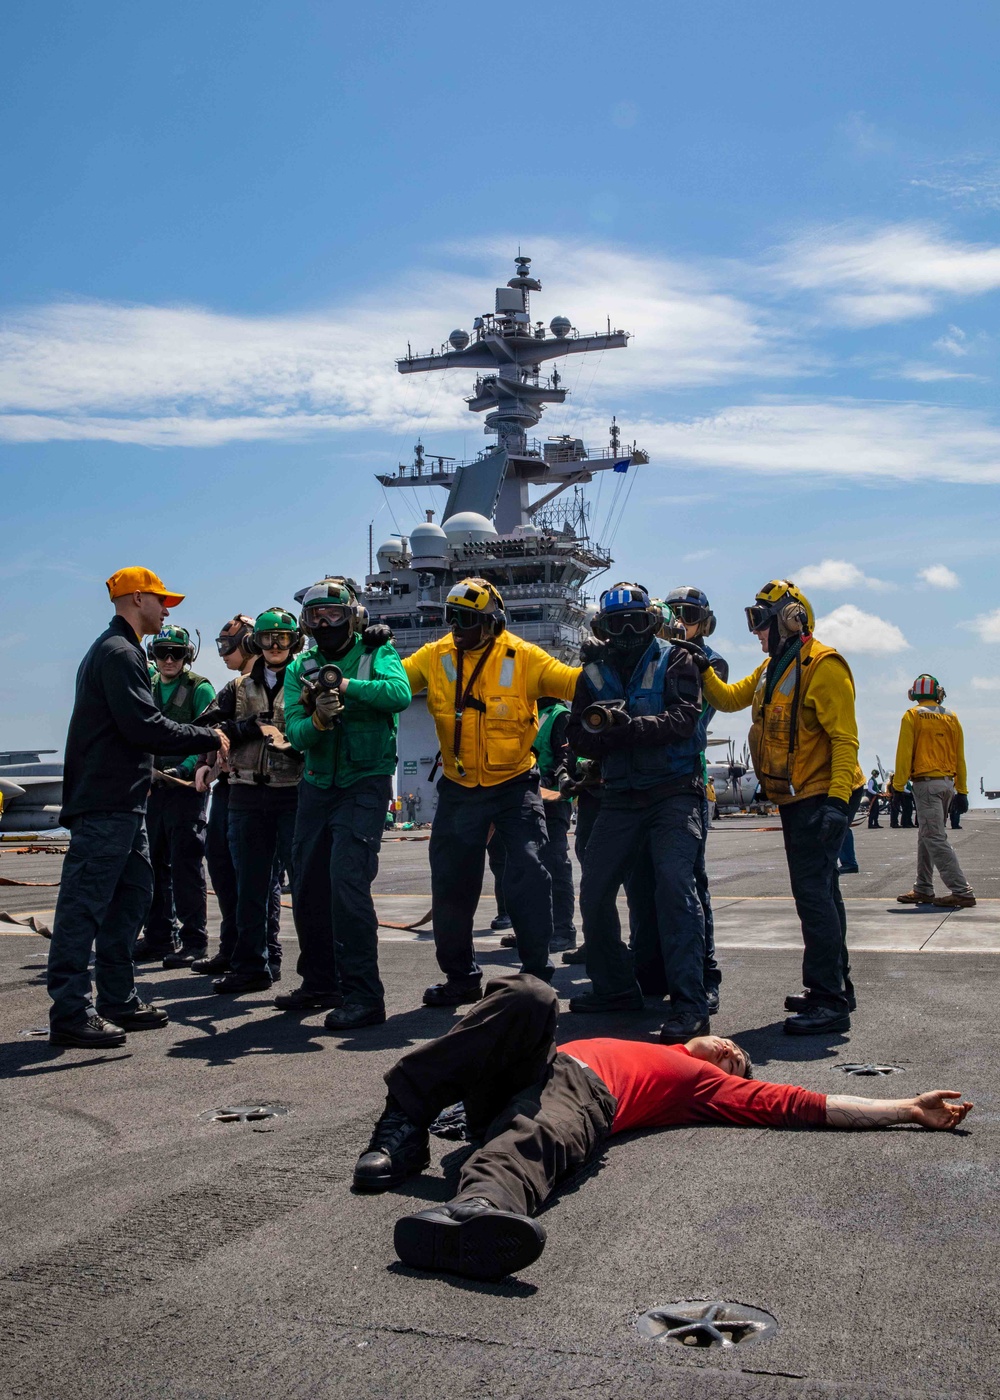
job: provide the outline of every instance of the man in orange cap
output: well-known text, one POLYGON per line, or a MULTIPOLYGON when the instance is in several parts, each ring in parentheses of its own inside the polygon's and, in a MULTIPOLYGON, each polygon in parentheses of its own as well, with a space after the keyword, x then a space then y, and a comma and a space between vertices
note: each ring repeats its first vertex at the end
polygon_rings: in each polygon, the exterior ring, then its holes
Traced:
POLYGON ((144 817, 151 780, 153 753, 192 754, 229 748, 221 730, 176 723, 162 715, 153 701, 141 637, 159 632, 170 609, 184 600, 148 569, 133 567, 117 571, 106 583, 117 614, 83 659, 77 675, 75 701, 66 743, 61 823, 70 829, 71 841, 64 865, 48 960, 48 988, 51 999, 50 1043, 99 1048, 123 1044, 126 1031, 158 1028, 167 1022, 165 1012, 140 1002, 134 983, 133 946, 152 899, 152 877, 144 817), (96 946, 96 1011, 91 996, 89 959, 96 946))

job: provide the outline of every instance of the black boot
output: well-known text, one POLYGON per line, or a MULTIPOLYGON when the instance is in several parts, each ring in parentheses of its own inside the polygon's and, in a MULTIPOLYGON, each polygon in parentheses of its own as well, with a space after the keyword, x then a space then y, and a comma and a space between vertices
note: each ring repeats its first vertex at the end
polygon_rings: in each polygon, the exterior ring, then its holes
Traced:
POLYGON ((449 980, 443 983, 434 984, 426 989, 423 998, 423 1005, 431 1007, 445 1007, 477 1002, 483 997, 480 982, 470 983, 453 982, 449 980))
POLYGON ((369 1193, 382 1192, 400 1183, 408 1177, 422 1172, 430 1163, 429 1135, 426 1127, 420 1127, 411 1121, 391 1094, 386 1099, 386 1107, 375 1126, 368 1146, 359 1158, 354 1171, 353 1183, 356 1190, 369 1193))
POLYGON ((269 990, 272 984, 269 972, 253 974, 238 974, 230 971, 224 976, 214 980, 212 984, 214 991, 218 994, 238 995, 252 992, 269 990))
POLYGON ((140 1001, 130 1013, 119 1015, 118 1021, 122 1030, 128 1032, 156 1029, 160 1029, 169 1023, 169 1018, 166 1012, 160 1008, 140 1001))
POLYGON ((336 1031, 355 1029, 385 1023, 386 1015, 384 1005, 366 1005, 356 1002, 346 1002, 342 1007, 331 1010, 325 1018, 324 1025, 327 1030, 336 1031))
POLYGON ((556 935, 550 940, 549 949, 550 954, 567 952, 576 949, 576 938, 575 933, 572 935, 556 935))
POLYGON ((170 944, 155 946, 150 944, 145 936, 140 936, 136 941, 133 950, 133 962, 161 961, 168 956, 173 954, 178 950, 170 944))
POLYGON ((218 976, 230 971, 230 960, 220 952, 211 957, 204 956, 195 959, 190 965, 192 971, 198 974, 218 976))
POLYGON ((341 1006, 345 1003, 343 995, 338 992, 327 994, 314 994, 300 986, 289 993, 279 994, 273 1002, 279 1010, 295 1012, 308 1012, 341 1006))
POLYGON ((706 988, 706 998, 707 1010, 710 1017, 718 1014, 720 1007, 720 988, 717 986, 706 988))
POLYGON ((177 951, 169 953, 163 958, 163 969, 176 969, 192 967, 195 962, 204 958, 208 949, 201 949, 195 950, 182 948, 177 951))
MULTIPOLYGON (((810 1011, 818 1004, 806 992, 801 994, 791 994, 785 997, 784 1006, 787 1011, 798 1013, 810 1011)), ((848 999, 849 1010, 853 1012, 856 1008, 856 999, 851 995, 848 999)))
POLYGON ((809 1009, 787 1018, 784 1023, 785 1033, 803 1035, 842 1032, 849 1030, 851 1025, 849 1012, 821 1004, 813 1004, 809 1009))
POLYGON ((90 1012, 83 1021, 77 1022, 64 1026, 54 1026, 50 1029, 49 1040, 50 1045, 97 1049, 113 1048, 126 1044, 126 1035, 121 1027, 101 1017, 95 1012, 90 1012))
POLYGON ((563 953, 561 959, 562 964, 567 965, 585 965, 586 961, 585 949, 582 945, 563 953))
POLYGON ((485 1198, 470 1198, 411 1214, 397 1221, 394 1234, 394 1245, 401 1262, 415 1268, 451 1272, 473 1279, 496 1280, 527 1267, 541 1256, 547 1238, 543 1227, 530 1217, 499 1209, 485 1198))
POLYGON ((672 1009, 660 1032, 660 1041, 665 1044, 680 1044, 696 1036, 708 1034, 711 1028, 708 1015, 702 1016, 688 1008, 672 1009))
POLYGON ((637 985, 629 990, 608 995, 598 993, 593 991, 573 997, 569 1000, 569 1011, 575 1013, 642 1012, 645 1008, 645 1002, 641 992, 637 985))

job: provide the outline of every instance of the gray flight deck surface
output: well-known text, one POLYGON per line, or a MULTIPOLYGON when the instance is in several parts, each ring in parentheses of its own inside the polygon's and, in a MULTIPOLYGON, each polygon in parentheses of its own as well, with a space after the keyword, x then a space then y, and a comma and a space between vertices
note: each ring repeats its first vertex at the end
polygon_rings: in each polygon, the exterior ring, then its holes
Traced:
MULTIPOLYGON (((911 883, 915 832, 855 829, 864 875, 845 877, 860 1005, 850 1035, 791 1040, 780 1032, 782 995, 798 988, 798 949, 778 833, 770 819, 718 823, 709 844, 724 966, 723 1005, 714 1027, 748 1046, 760 1076, 824 1091, 897 1096, 936 1086, 960 1089, 977 1104, 960 1134, 930 1134, 911 1127, 864 1134, 802 1133, 701 1126, 616 1139, 583 1178, 565 1185, 543 1217, 550 1241, 541 1259, 517 1278, 493 1286, 415 1273, 393 1262, 393 1219, 450 1194, 441 1163, 454 1165, 461 1145, 432 1139, 433 1169, 383 1197, 352 1196, 349 1174, 382 1102, 381 1075, 403 1048, 448 1029, 453 1013, 419 1009, 420 991, 436 974, 431 941, 386 928, 382 967, 390 1001, 387 1025, 343 1037, 324 1034, 321 1016, 282 1017, 264 995, 222 1000, 191 973, 140 969, 140 985, 171 1011, 169 1030, 132 1036, 124 1051, 56 1051, 20 1032, 45 1026, 44 942, 0 928, 3 1083, 3 1249, 0 1273, 0 1394, 21 1397, 303 1400, 307 1397, 668 1397, 673 1400, 998 1396, 996 1278, 1000 1237, 997 990, 1000 979, 1000 825, 994 812, 971 813, 954 839, 982 903, 972 911, 908 911, 891 900, 911 883), (642 1340, 632 1322, 644 1309, 686 1298, 724 1298, 769 1310, 779 1321, 774 1339, 721 1352, 642 1340), (257 1100, 287 1105, 288 1115, 259 1124, 203 1122, 206 1109, 257 1100), (871 1060, 903 1069, 887 1079, 845 1077, 836 1066, 871 1060)), ((397 923, 427 911, 426 841, 387 840, 377 889, 380 917, 397 923)), ((649 1036, 658 1024, 653 1009, 644 1018, 561 1017, 560 1036, 649 1036)), ((2 846, 0 877, 40 881, 58 879, 59 855, 19 855, 2 846)), ((15 915, 52 909, 53 888, 0 886, 0 909, 15 915)), ((477 939, 487 975, 512 969, 513 956, 488 935, 477 939)), ((555 982, 563 998, 583 982, 580 969, 560 968, 555 982)), ((295 984, 289 920, 284 988, 295 984)))

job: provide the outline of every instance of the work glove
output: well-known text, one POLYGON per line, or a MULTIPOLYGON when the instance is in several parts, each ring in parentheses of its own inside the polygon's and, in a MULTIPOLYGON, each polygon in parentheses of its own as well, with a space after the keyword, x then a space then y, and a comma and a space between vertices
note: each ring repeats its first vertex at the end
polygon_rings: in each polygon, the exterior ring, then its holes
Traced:
POLYGON ((967 813, 969 810, 969 802, 968 795, 964 793, 956 793, 951 805, 952 809, 960 815, 967 813))
POLYGON ((828 796, 819 811, 816 827, 816 835, 821 844, 839 849, 849 825, 849 812, 848 803, 842 799, 828 796))
POLYGON ((583 640, 580 647, 580 663, 584 666, 593 662, 603 660, 608 654, 609 649, 606 642, 602 641, 595 637, 590 637, 583 640))
POLYGON ((305 714, 311 716, 315 711, 316 698, 318 691, 318 687, 313 683, 307 682, 303 682, 300 692, 299 700, 305 714))
POLYGON ((372 652, 394 640, 394 633, 389 625, 382 623, 375 623, 366 627, 361 634, 365 652, 372 652))
POLYGON ((318 728, 327 729, 333 725, 342 713, 343 705, 339 691, 319 690, 315 702, 314 723, 318 721, 318 728))
POLYGON ((671 645, 686 652, 691 658, 699 672, 703 674, 712 667, 712 662, 700 646, 693 642, 685 640, 674 640, 671 645))
POLYGON ((258 719, 255 715, 243 720, 222 720, 217 727, 226 737, 231 744, 241 744, 261 739, 261 734, 258 719))
POLYGON ((172 767, 162 770, 165 778, 169 779, 171 778, 176 779, 185 780, 185 774, 177 767, 172 767))

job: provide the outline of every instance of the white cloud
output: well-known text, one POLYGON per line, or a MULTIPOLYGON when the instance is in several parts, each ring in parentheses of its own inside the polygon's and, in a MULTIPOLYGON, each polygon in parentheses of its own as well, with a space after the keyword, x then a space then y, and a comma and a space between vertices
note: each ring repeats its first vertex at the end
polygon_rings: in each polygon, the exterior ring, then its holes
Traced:
POLYGON ((933 587, 947 589, 957 589, 960 585, 959 577, 951 569, 944 565, 939 564, 928 566, 918 572, 917 577, 933 587))
POLYGON ((950 325, 945 335, 934 342, 934 348, 946 353, 959 357, 967 355, 970 349, 966 333, 957 326, 950 325))
POLYGON ((1000 288, 1000 247, 949 241, 936 230, 918 225, 895 225, 869 231, 840 227, 817 229, 785 247, 771 269, 776 279, 784 285, 825 295, 829 313, 850 325, 865 326, 922 316, 934 309, 941 295, 970 296, 1000 288))
POLYGON ((1000 167, 992 154, 970 153, 937 163, 930 168, 926 176, 909 181, 913 187, 929 190, 962 205, 983 209, 1000 209, 1000 167))
POLYGON ((867 614, 852 604, 844 604, 822 618, 817 619, 816 633, 820 640, 843 651, 849 659, 851 652, 894 653, 908 648, 909 644, 900 629, 893 624, 872 614, 867 614))
MULTIPOLYGON (((0 331, 0 435, 10 441, 89 439, 192 446, 370 428, 399 432, 416 422, 427 431, 471 426, 461 396, 452 386, 470 389, 474 371, 453 370, 433 375, 398 376, 394 363, 409 341, 420 354, 443 342, 453 327, 465 325, 492 300, 481 277, 416 271, 393 286, 341 308, 301 315, 240 316, 199 308, 68 302, 9 314, 0 331)), ((634 332, 634 340, 623 354, 579 356, 560 367, 576 412, 584 409, 599 365, 602 396, 624 385, 632 392, 715 384, 738 378, 796 374, 805 363, 792 335, 767 313, 715 287, 707 275, 673 261, 604 249, 546 242, 534 248, 539 272, 550 266, 555 275, 532 309, 536 315, 568 314, 583 333, 603 328, 613 307, 613 324, 634 332)), ((511 249, 504 245, 500 269, 505 277, 511 249)))
POLYGON ((990 644, 1000 643, 1000 608, 978 616, 973 620, 960 625, 977 633, 983 643, 990 644))
MULTIPOLYGON (((734 405, 707 417, 679 421, 630 418, 630 434, 651 451, 653 461, 667 468, 685 464, 774 475, 824 476, 873 480, 940 481, 1000 484, 1000 427, 983 412, 904 402, 845 400, 734 405)), ((604 429, 603 419, 592 417, 579 424, 583 437, 599 435, 604 429)))
POLYGON ((808 565, 797 569, 794 573, 795 582, 805 588, 833 589, 840 590, 863 588, 883 589, 889 586, 884 581, 866 576, 858 566, 846 560, 825 559, 819 565, 808 565))
POLYGON ((974 676, 971 680, 971 685, 974 690, 987 692, 1000 691, 1000 677, 984 677, 974 676))

